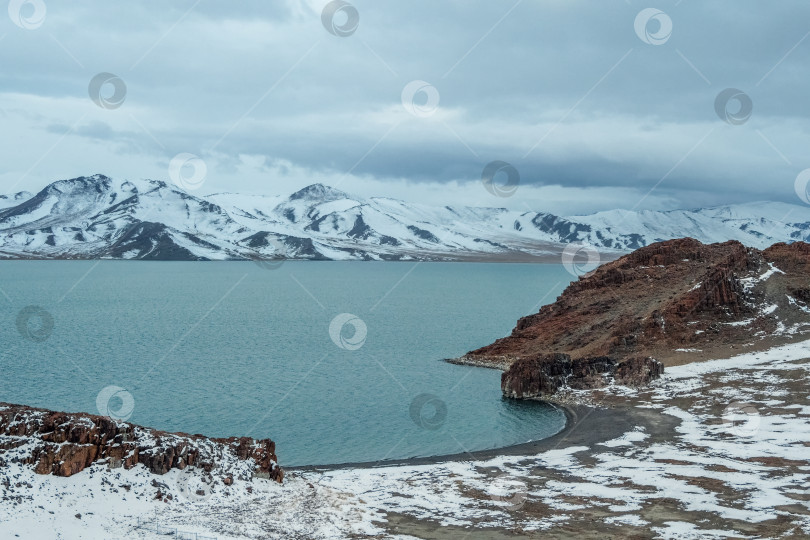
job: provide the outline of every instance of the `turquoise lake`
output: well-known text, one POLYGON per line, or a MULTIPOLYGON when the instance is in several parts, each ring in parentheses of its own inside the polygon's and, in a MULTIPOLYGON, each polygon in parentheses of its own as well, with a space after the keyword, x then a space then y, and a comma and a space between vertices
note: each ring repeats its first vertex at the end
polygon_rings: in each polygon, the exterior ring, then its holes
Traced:
POLYGON ((0 366, 0 400, 59 410, 110 414, 153 428, 219 437, 234 436, 268 437, 276 441, 280 464, 288 466, 368 462, 479 451, 545 438, 561 430, 566 419, 560 410, 544 403, 510 401, 500 397, 500 371, 447 364, 442 358, 456 357, 508 334, 518 319, 555 300, 572 278, 561 265, 461 263, 287 262, 269 269, 250 262, 0 261, 0 304, 2 311, 0 366))

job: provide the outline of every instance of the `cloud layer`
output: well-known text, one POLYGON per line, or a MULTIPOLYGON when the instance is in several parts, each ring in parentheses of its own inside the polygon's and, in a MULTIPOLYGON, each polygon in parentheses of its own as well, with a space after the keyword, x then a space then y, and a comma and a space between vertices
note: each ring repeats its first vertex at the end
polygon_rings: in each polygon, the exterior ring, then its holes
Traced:
POLYGON ((99 172, 119 178, 168 178, 169 163, 179 152, 199 155, 208 168, 201 192, 285 193, 313 182, 337 184, 343 190, 431 203, 504 206, 571 214, 616 207, 665 209, 768 199, 799 203, 792 186, 798 173, 810 166, 807 101, 810 5, 797 0, 768 5, 753 1, 660 3, 659 10, 635 2, 521 1, 513 2, 429 1, 330 3, 333 27, 324 24, 324 0, 246 1, 234 6, 210 1, 63 4, 39 1, 10 3, 8 17, 0 20, 0 60, 3 64, 0 114, 4 123, 0 148, 0 191, 34 190, 56 179, 99 172), (480 183, 483 168, 495 159, 510 162, 520 173, 521 185, 511 198, 494 197, 480 183), (752 113, 736 124, 722 120, 717 110, 735 116, 743 101, 715 102, 726 88, 738 88, 752 103, 752 113), (117 76, 92 97, 91 82, 100 72, 117 76))

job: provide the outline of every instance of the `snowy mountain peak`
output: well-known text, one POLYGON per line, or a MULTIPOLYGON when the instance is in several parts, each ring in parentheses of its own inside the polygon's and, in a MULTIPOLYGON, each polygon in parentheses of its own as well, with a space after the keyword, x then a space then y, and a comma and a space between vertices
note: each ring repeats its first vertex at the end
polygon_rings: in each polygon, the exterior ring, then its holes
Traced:
POLYGON ((289 196, 289 200, 305 200, 321 202, 325 202, 350 198, 346 193, 326 185, 320 183, 316 183, 303 188, 289 196))
POLYGON ((42 192, 49 192, 68 193, 77 190, 82 190, 93 189, 100 193, 109 190, 112 185, 112 181, 108 176, 97 174, 92 176, 61 180, 53 183, 46 187, 42 192))

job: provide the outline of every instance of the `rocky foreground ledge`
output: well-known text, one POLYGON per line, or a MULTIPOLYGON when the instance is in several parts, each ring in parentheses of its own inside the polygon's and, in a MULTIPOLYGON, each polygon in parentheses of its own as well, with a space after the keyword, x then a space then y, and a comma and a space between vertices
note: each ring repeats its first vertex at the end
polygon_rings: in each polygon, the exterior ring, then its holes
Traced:
POLYGON ((707 245, 690 238, 655 243, 605 264, 569 285, 554 303, 542 307, 538 313, 520 319, 510 335, 451 362, 503 369, 502 388, 507 397, 550 398, 563 389, 599 389, 613 382, 630 386, 643 386, 661 375, 664 367, 724 357, 735 351, 753 351, 794 342, 810 333, 810 243, 775 244, 764 250, 749 248, 736 241, 707 245))
POLYGON ((39 474, 69 477, 95 464, 105 464, 110 469, 121 468, 130 469, 141 463, 152 473, 162 476, 172 469, 200 468, 212 478, 219 477, 226 486, 233 482, 235 470, 243 476, 248 474, 281 482, 285 472, 278 466, 274 442, 269 439, 257 440, 245 437, 217 438, 159 431, 112 419, 108 417, 79 413, 56 412, 19 405, 0 403, 0 467, 7 461, 30 466, 39 474))

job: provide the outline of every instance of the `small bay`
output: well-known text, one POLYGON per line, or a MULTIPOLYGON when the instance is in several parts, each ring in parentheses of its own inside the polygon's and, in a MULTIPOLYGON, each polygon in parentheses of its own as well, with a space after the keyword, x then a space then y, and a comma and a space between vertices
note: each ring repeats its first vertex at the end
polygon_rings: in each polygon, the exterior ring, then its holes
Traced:
MULTIPOLYGON (((519 317, 538 311, 540 305, 553 302, 572 277, 559 265, 528 264, 288 261, 268 269, 252 262, 0 261, 1 312, 0 401, 67 411, 99 413, 97 399, 103 388, 118 387, 131 395, 133 407, 127 420, 154 428, 216 437, 245 436, 274 439, 282 466, 378 461, 479 451, 545 438, 561 430, 566 420, 561 410, 543 403, 509 401, 500 397, 500 371, 447 364, 441 359, 458 356, 508 334, 519 317), (54 326, 44 341, 33 340, 18 328, 23 322, 35 330, 41 319, 17 320, 26 306, 38 306, 52 316, 54 326)), ((109 410, 127 412, 120 393, 105 401, 109 410)))

